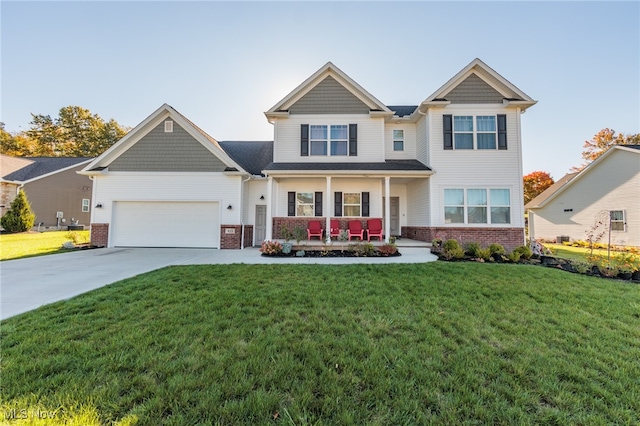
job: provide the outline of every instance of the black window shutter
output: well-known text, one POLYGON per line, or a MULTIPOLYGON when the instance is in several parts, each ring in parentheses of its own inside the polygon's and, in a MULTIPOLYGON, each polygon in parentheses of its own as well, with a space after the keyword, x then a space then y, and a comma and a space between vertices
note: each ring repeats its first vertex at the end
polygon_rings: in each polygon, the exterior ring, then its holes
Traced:
POLYGON ((323 216, 323 209, 322 192, 315 192, 315 216, 323 216))
POLYGON ((288 192, 288 216, 295 216, 296 214, 296 193, 294 192, 288 192))
POLYGON ((301 128, 300 151, 300 155, 303 156, 308 156, 309 154, 309 125, 307 124, 301 124, 301 128))
POLYGON ((443 130, 444 150, 453 150, 453 142, 452 119, 452 115, 443 115, 443 130))
POLYGON ((361 205, 362 209, 362 216, 365 217, 369 217, 370 215, 370 193, 368 192, 362 192, 362 201, 361 205))
POLYGON ((507 130, 506 115, 502 114, 497 115, 498 141, 498 150, 507 150, 507 130))
POLYGON ((334 195, 334 216, 339 217, 343 216, 342 215, 342 192, 335 192, 334 195))
POLYGON ((349 124, 349 156, 357 156, 357 124, 349 124))

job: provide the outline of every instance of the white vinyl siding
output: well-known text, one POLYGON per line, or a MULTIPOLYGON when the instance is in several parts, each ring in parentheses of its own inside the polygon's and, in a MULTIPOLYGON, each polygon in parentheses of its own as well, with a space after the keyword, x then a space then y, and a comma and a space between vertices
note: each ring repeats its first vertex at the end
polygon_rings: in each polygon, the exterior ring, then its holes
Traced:
POLYGON ((417 159, 416 125, 412 123, 410 124, 387 124, 385 127, 385 159, 417 159), (394 132, 398 131, 402 131, 403 135, 403 150, 394 150, 394 132))
POLYGON ((482 105, 458 105, 429 111, 430 130, 429 135, 430 166, 436 173, 430 178, 433 191, 431 199, 432 226, 444 226, 444 188, 488 188, 509 189, 510 195, 511 223, 502 225, 495 224, 491 226, 524 227, 524 214, 522 186, 521 146, 519 132, 519 112, 515 109, 505 109, 500 106, 482 105), (502 114, 507 114, 507 132, 508 150, 503 150, 443 150, 442 114, 482 116, 502 114))
MULTIPOLYGON (((585 240, 587 231, 594 225, 596 217, 604 211, 625 211, 625 231, 611 231, 611 243, 617 245, 640 246, 640 153, 616 150, 581 176, 577 176, 578 180, 568 184, 565 190, 552 199, 541 209, 532 209, 535 215, 534 238, 554 239, 558 236, 568 236, 573 240, 585 240)), ((608 240, 608 233, 602 240, 608 240)))
MULTIPOLYGON (((379 162, 384 161, 384 122, 382 118, 371 118, 367 115, 292 115, 285 119, 279 119, 275 120, 274 162, 345 162, 349 163, 360 162, 379 162), (300 156, 300 142, 301 124, 318 125, 341 125, 358 124, 357 156, 340 155, 336 156, 320 156, 314 155, 300 156)), ((326 154, 330 152, 328 146, 326 154)))

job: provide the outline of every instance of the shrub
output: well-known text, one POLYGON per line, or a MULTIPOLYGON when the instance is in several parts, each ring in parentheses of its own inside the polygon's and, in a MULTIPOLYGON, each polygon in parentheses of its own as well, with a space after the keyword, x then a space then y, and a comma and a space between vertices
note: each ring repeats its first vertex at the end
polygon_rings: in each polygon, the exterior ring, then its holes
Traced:
POLYGON ((532 254, 532 253, 531 249, 527 246, 522 245, 517 247, 512 251, 520 254, 520 258, 527 260, 531 258, 532 254))
POLYGON ((481 249, 480 245, 476 242, 471 242, 466 245, 465 250, 465 254, 472 257, 476 258, 481 257, 477 254, 481 249))
POLYGON ((270 241, 268 240, 263 242, 259 251, 264 254, 269 255, 273 255, 278 254, 282 252, 282 244, 277 241, 270 241))
POLYGON ((505 248, 500 244, 496 243, 492 243, 494 244, 490 244, 488 248, 490 252, 491 255, 496 254, 505 254, 506 252, 505 248))
POLYGON ((33 227, 35 219, 35 215, 32 211, 26 195, 21 189, 12 203, 11 203, 10 208, 0 220, 1 226, 7 231, 15 233, 28 231, 33 227))
POLYGON ((354 253, 355 256, 360 257, 364 257, 371 256, 375 254, 376 250, 373 244, 365 242, 361 242, 357 243, 348 245, 348 251, 354 253))
POLYGON ((575 271, 579 273, 584 274, 591 270, 591 266, 589 263, 580 261, 572 261, 570 262, 575 271))
POLYGON ((397 246, 393 243, 388 243, 383 245, 378 249, 378 250, 381 255, 388 256, 392 255, 397 253, 397 246))
POLYGON ((443 249, 442 253, 444 257, 448 260, 455 259, 460 259, 464 258, 465 254, 465 250, 461 247, 457 240, 451 239, 445 241, 443 245, 443 249))
POLYGON ((518 263, 520 259, 522 254, 518 251, 514 250, 507 256, 506 257, 509 262, 514 263, 518 263))
POLYGON ((490 248, 486 248, 484 249, 479 249, 477 253, 477 257, 484 260, 484 261, 488 261, 492 260, 490 248))

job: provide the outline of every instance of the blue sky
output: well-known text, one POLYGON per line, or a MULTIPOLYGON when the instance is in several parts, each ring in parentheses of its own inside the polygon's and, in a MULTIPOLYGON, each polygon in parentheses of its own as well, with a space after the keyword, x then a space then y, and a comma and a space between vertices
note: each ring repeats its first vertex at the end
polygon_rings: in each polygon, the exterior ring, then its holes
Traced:
POLYGON ((614 2, 324 2, 22 2, 1 1, 1 120, 10 132, 28 129, 32 113, 56 116, 61 107, 74 104, 133 128, 166 101, 218 140, 273 140, 273 129, 262 114, 329 60, 387 105, 417 105, 477 56, 539 103, 522 115, 523 171, 545 170, 557 180, 581 161, 582 144, 605 126, 629 134, 640 133, 640 3, 636 1, 614 2))

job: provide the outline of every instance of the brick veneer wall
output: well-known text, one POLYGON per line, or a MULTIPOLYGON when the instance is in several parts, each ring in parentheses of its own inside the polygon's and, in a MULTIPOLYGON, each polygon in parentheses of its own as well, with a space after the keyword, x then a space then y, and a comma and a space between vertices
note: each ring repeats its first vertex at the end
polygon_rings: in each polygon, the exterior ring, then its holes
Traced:
MULTIPOLYGON (((273 217, 273 233, 272 237, 275 239, 283 239, 281 231, 284 226, 287 226, 291 232, 297 225, 307 230, 309 221, 316 220, 320 220, 324 231, 326 224, 326 217, 273 217)), ((331 220, 338 220, 340 224, 340 229, 347 230, 348 228, 348 222, 354 220, 358 220, 361 222, 363 229, 367 229, 367 220, 373 218, 342 218, 332 217, 331 220)))
POLYGON ((484 248, 493 243, 497 243, 503 245, 507 251, 525 244, 525 234, 523 228, 477 228, 409 227, 403 227, 402 231, 402 235, 408 238, 427 242, 431 242, 435 237, 440 238, 444 241, 448 239, 457 239, 462 245, 472 242, 477 242, 484 248))
POLYGON ((108 245, 109 227, 109 223, 92 223, 90 227, 90 245, 98 247, 105 247, 108 245))
POLYGON ((221 237, 221 249, 241 249, 242 225, 221 225, 220 229, 221 237), (225 229, 235 229, 235 233, 231 234, 226 233, 225 229))

